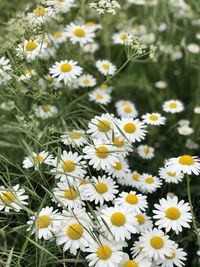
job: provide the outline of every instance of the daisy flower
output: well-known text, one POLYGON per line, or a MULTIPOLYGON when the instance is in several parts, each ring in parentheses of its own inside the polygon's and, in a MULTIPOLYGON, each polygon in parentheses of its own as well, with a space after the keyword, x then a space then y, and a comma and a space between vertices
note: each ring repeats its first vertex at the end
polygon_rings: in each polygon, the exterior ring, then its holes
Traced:
POLYGON ((121 130, 129 141, 132 142, 140 142, 143 138, 144 140, 147 131, 145 129, 146 127, 143 122, 139 121, 139 119, 127 118, 122 118, 119 122, 119 126, 121 130))
POLYGON ((199 45, 198 45, 194 43, 191 43, 187 45, 187 48, 190 53, 195 54, 199 54, 200 53, 200 49, 199 45))
POLYGON ((96 42, 91 42, 93 43, 88 43, 83 46, 82 48, 85 53, 87 53, 94 54, 99 48, 99 44, 96 42))
POLYGON ((73 147, 81 147, 87 143, 88 142, 86 137, 85 135, 85 131, 81 130, 72 130, 72 131, 65 133, 67 134, 61 135, 61 142, 66 145, 71 145, 73 147))
POLYGON ((109 75, 113 75, 114 74, 116 70, 116 66, 111 63, 110 61, 106 60, 97 60, 96 62, 96 66, 99 72, 105 76, 109 75))
POLYGON ((66 13, 70 11, 75 5, 75 0, 45 0, 45 4, 49 6, 53 6, 57 12, 62 13, 66 13))
POLYGON ((172 247, 172 252, 170 256, 165 256, 165 257, 164 261, 163 258, 161 261, 161 259, 157 261, 157 265, 158 263, 160 267, 171 267, 176 266, 178 267, 185 266, 184 260, 185 262, 187 254, 183 251, 183 249, 178 247, 178 244, 174 243, 172 247))
POLYGON ((58 111, 57 107, 49 104, 45 104, 41 105, 37 107, 35 107, 35 111, 34 111, 36 116, 39 118, 45 119, 50 118, 56 115, 58 111))
POLYGON ((53 200, 59 204, 56 205, 68 208, 80 208, 85 205, 83 201, 83 197, 84 198, 81 192, 81 191, 78 190, 78 188, 74 182, 70 184, 68 181, 63 181, 65 182, 59 182, 57 183, 57 187, 53 190, 53 194, 54 194, 53 200))
POLYGON ((170 256, 173 250, 172 250, 174 242, 170 240, 168 236, 164 234, 164 232, 155 228, 154 229, 145 231, 146 232, 141 233, 141 235, 139 239, 140 243, 141 248, 142 246, 142 253, 147 257, 152 258, 156 261, 160 259, 164 260, 166 256, 170 256))
POLYGON ((114 165, 113 165, 109 168, 107 169, 106 167, 105 172, 107 172, 109 176, 110 175, 115 178, 125 178, 128 174, 129 172, 130 174, 130 170, 128 165, 126 161, 121 157, 119 157, 117 161, 116 161, 114 165))
POLYGON ((185 203, 182 199, 179 203, 178 200, 179 199, 175 196, 172 198, 168 196, 167 196, 167 200, 163 198, 159 200, 159 204, 155 204, 155 210, 153 210, 154 215, 153 218, 157 220, 155 224, 160 228, 165 228, 166 232, 169 232, 171 229, 177 233, 175 234, 177 234, 182 231, 182 227, 190 228, 189 222, 190 223, 192 219, 192 217, 190 211, 189 203, 185 203))
POLYGON ((79 86, 85 88, 86 86, 86 88, 90 87, 94 87, 96 84, 96 80, 93 76, 89 74, 85 74, 78 78, 78 82, 79 86))
POLYGON ((140 181, 140 190, 145 193, 152 193, 156 191, 160 186, 161 188, 162 183, 160 179, 155 176, 149 175, 151 174, 143 173, 140 181))
POLYGON ((51 19, 55 17, 55 13, 56 14, 54 9, 50 7, 44 8, 46 7, 41 6, 37 6, 33 11, 32 13, 28 13, 27 18, 30 24, 39 25, 41 25, 47 22, 51 19))
POLYGON ((94 30, 90 28, 85 25, 77 25, 73 23, 68 24, 66 27, 65 33, 66 31, 66 36, 70 39, 73 44, 78 43, 81 45, 79 46, 84 46, 85 44, 93 42, 93 40, 95 36, 94 30))
POLYGON ((45 151, 44 151, 37 153, 33 152, 31 156, 25 157, 25 159, 23 161, 23 168, 27 169, 33 167, 37 170, 39 169, 40 165, 44 163, 48 165, 51 165, 53 160, 53 156, 51 155, 49 155, 49 153, 45 151))
POLYGON ((94 145, 87 145, 87 146, 83 148, 84 158, 88 160, 89 160, 89 165, 91 165, 97 170, 109 168, 113 165, 114 165, 117 160, 117 156, 115 152, 113 151, 112 150, 112 145, 101 141, 102 140, 99 140, 93 139, 94 145))
POLYGON ((130 191, 129 193, 125 192, 120 193, 119 197, 114 200, 114 204, 115 203, 121 207, 123 208, 127 208, 129 211, 134 212, 134 211, 136 212, 145 211, 148 206, 147 203, 147 197, 142 195, 143 194, 138 194, 134 191, 130 191))
POLYGON ((7 71, 11 70, 10 60, 3 56, 4 57, 0 57, 0 70, 3 71, 7 71))
POLYGON ((117 101, 115 105, 117 110, 117 114, 121 117, 126 118, 134 118, 138 116, 138 112, 135 107, 135 106, 132 102, 128 101, 120 100, 122 101, 117 101))
POLYGON ((153 227, 153 223, 150 217, 148 216, 144 213, 138 212, 140 213, 138 213, 134 215, 138 223, 138 226, 136 226, 137 230, 137 233, 139 233, 143 232, 147 230, 151 230, 153 227))
POLYGON ((184 174, 180 172, 173 172, 167 171, 167 168, 165 167, 159 169, 159 174, 160 178, 161 178, 167 183, 173 183, 177 184, 183 180, 184 174))
POLYGON ((151 267, 151 263, 152 264, 150 259, 145 258, 141 255, 140 255, 133 259, 130 259, 130 258, 127 253, 124 253, 123 256, 123 258, 119 265, 119 267, 151 267))
POLYGON ((112 141, 113 149, 115 151, 117 151, 120 157, 124 157, 129 154, 129 153, 133 151, 132 147, 131 146, 125 138, 118 134, 115 134, 115 135, 112 141))
POLYGON ((163 89, 162 90, 166 89, 168 85, 167 84, 165 81, 158 81, 155 83, 155 87, 159 89, 163 89))
POLYGON ((163 105, 163 109, 165 112, 174 113, 178 113, 183 111, 184 109, 184 107, 181 101, 177 100, 168 100, 170 101, 165 101, 163 105))
POLYGON ((29 79, 37 73, 33 70, 27 68, 23 70, 23 74, 17 79, 20 81, 24 81, 29 79))
POLYGON ((11 188, 6 188, 3 186, 0 187, 0 210, 5 210, 5 212, 9 212, 11 208, 17 212, 19 212, 22 208, 23 205, 27 205, 29 204, 25 201, 28 199, 28 195, 24 195, 25 191, 22 187, 21 189, 19 183, 11 188))
POLYGON ((114 44, 125 45, 126 42, 130 42, 131 37, 126 33, 124 32, 117 32, 119 33, 114 33, 112 36, 112 40, 114 44))
POLYGON ((185 126, 178 127, 177 129, 179 134, 185 136, 191 135, 194 131, 193 128, 190 127, 185 125, 185 126))
POLYGON ((104 267, 113 266, 119 266, 117 265, 121 262, 123 255, 122 249, 122 245, 120 242, 110 241, 102 237, 98 238, 101 239, 98 241, 92 240, 91 245, 90 243, 89 247, 85 250, 90 254, 86 256, 87 261, 89 262, 88 265, 90 267, 99 267, 106 266, 104 267))
POLYGON ((53 33, 53 34, 49 36, 50 40, 56 45, 62 44, 62 43, 66 42, 67 38, 65 31, 61 30, 58 30, 53 33))
POLYGON ((200 159, 196 156, 187 155, 183 155, 176 158, 172 158, 167 161, 166 166, 168 171, 173 172, 178 172, 176 173, 182 172, 186 174, 191 175, 193 172, 196 176, 197 175, 200 173, 200 159))
POLYGON ((137 152, 141 158, 146 159, 152 159, 154 156, 154 148, 147 145, 141 145, 137 147, 137 152))
POLYGON ((133 187, 137 189, 140 189, 140 183, 142 175, 138 172, 137 171, 133 171, 129 176, 128 181, 128 185, 133 187))
POLYGON ((117 205, 113 206, 115 207, 108 207, 104 209, 102 209, 101 214, 102 221, 102 225, 109 239, 112 239, 114 236, 114 239, 118 242, 122 241, 122 242, 131 238, 131 234, 137 232, 136 225, 137 225, 137 221, 136 220, 128 210, 124 207, 120 207, 117 205))
POLYGON ((145 123, 151 125, 157 125, 155 126, 163 125, 165 124, 166 118, 162 116, 158 113, 148 113, 144 115, 143 114, 142 118, 144 122, 145 123))
POLYGON ((41 43, 37 40, 25 40, 23 45, 19 44, 17 49, 16 49, 18 56, 25 56, 28 61, 32 61, 33 60, 40 55, 41 50, 44 48, 46 48, 46 44, 41 43))
POLYGON ((112 87, 112 86, 107 85, 109 84, 103 83, 96 88, 102 91, 108 93, 106 94, 110 94, 111 93, 113 88, 112 87))
POLYGON ((91 21, 87 21, 85 24, 87 27, 93 31, 94 31, 98 30, 102 28, 102 25, 100 24, 95 23, 97 22, 91 21))
POLYGON ((30 227, 26 230, 28 231, 32 231, 32 235, 34 233, 36 233, 36 235, 39 239, 44 238, 44 240, 49 240, 53 237, 54 233, 58 230, 61 222, 61 218, 60 216, 57 212, 57 210, 54 211, 52 207, 47 206, 47 207, 41 209, 41 211, 37 214, 35 216, 31 216, 29 221, 27 223, 29 226, 30 227))
POLYGON ((61 181, 69 180, 74 181, 74 179, 77 179, 82 178, 85 176, 86 172, 84 169, 85 167, 85 161, 81 160, 84 158, 81 156, 79 156, 77 152, 73 153, 71 151, 67 152, 65 149, 59 158, 58 156, 56 159, 52 161, 52 165, 56 167, 50 171, 54 173, 55 173, 55 177, 61 179, 61 181))
POLYGON ((75 61, 71 60, 63 60, 59 62, 57 62, 49 69, 50 73, 54 79, 55 77, 58 82, 59 82, 63 80, 64 82, 64 84, 66 84, 75 79, 82 73, 82 68, 76 65, 79 64, 75 61))
POLYGON ((88 94, 89 96, 89 100, 92 101, 93 101, 99 104, 106 105, 111 102, 111 97, 108 93, 101 91, 103 90, 97 89, 93 91, 88 94))
POLYGON ((118 192, 117 187, 118 189, 118 187, 114 181, 110 177, 106 177, 106 175, 102 176, 103 177, 98 176, 98 178, 92 177, 91 179, 91 183, 85 185, 84 191, 85 195, 89 201, 93 202, 94 200, 95 204, 101 203, 100 204, 101 206, 102 204, 103 206, 104 202, 112 201, 115 197, 115 196, 118 192))

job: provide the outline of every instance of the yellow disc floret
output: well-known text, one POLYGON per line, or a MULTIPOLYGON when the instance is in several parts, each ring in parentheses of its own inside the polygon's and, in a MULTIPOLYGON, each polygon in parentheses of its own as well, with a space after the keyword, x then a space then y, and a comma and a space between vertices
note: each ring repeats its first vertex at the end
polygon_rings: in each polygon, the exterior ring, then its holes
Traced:
POLYGON ((166 217, 171 220, 175 220, 180 219, 178 218, 182 215, 181 214, 178 208, 174 207, 171 207, 167 209, 166 212, 166 217))
POLYGON ((67 235, 70 239, 75 240, 77 240, 81 238, 83 234, 83 230, 84 231, 82 226, 80 224, 76 223, 75 224, 71 224, 68 228, 67 231, 67 235))
POLYGON ((111 221, 113 225, 118 227, 123 226, 126 222, 126 218, 124 214, 120 212, 115 212, 117 213, 113 213, 113 215, 111 217, 111 221))

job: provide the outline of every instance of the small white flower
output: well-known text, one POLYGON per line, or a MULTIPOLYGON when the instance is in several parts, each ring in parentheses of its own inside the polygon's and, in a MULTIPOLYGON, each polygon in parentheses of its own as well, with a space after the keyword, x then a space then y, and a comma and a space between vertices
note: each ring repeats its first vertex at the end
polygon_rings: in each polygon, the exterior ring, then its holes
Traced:
POLYGON ((96 80, 92 75, 88 74, 84 75, 83 75, 80 77, 78 79, 79 86, 85 88, 86 86, 86 88, 90 87, 94 87, 96 84, 96 80))
POLYGON ((89 94, 89 100, 92 101, 93 101, 99 104, 106 105, 111 102, 111 98, 110 94, 107 93, 102 91, 103 90, 97 89, 95 90, 90 93, 89 94))
POLYGON ((25 157, 25 159, 23 161, 23 168, 27 169, 33 167, 36 169, 34 170, 38 170, 41 164, 46 163, 44 164, 50 165, 52 164, 53 156, 51 155, 49 155, 49 153, 45 151, 44 151, 37 153, 33 152, 31 156, 25 157))
POLYGON ((58 111, 57 107, 49 104, 42 104, 44 105, 36 106, 34 111, 36 116, 39 118, 45 119, 50 118, 56 115, 58 111))
POLYGON ((183 106, 182 102, 181 102, 177 100, 168 100, 170 101, 165 101, 163 105, 163 109, 165 112, 174 113, 178 113, 183 111, 184 110, 184 106, 183 106))
POLYGON ((70 11, 75 5, 75 0, 45 0, 46 5, 51 6, 53 6, 57 12, 62 13, 66 13, 70 11))
POLYGON ((156 125, 156 126, 160 125, 164 125, 166 120, 166 118, 162 116, 158 113, 146 113, 146 114, 142 116, 143 121, 147 124, 152 125, 156 125))
POLYGON ((181 173, 167 171, 167 169, 165 166, 164 168, 160 168, 159 171, 159 176, 167 183, 173 183, 177 184, 183 180, 184 175, 181 173))
POLYGON ((99 72, 104 75, 106 76, 108 75, 112 75, 114 74, 116 70, 116 66, 111 63, 110 61, 106 60, 97 60, 96 62, 96 66, 99 72))
POLYGON ((200 49, 199 45, 192 43, 190 44, 188 44, 187 47, 188 51, 193 54, 199 54, 200 53, 200 49))
POLYGON ((147 145, 141 145, 137 147, 137 152, 141 158, 146 159, 152 159, 154 156, 154 148, 147 145))
POLYGON ((133 102, 128 101, 120 100, 122 101, 117 101, 115 105, 117 110, 117 112, 120 117, 127 118, 134 118, 138 116, 138 111, 137 111, 135 106, 133 102))
POLYGON ((200 114, 200 106, 198 106, 194 108, 194 113, 196 114, 200 114))
POLYGON ((151 174, 143 173, 140 180, 140 190, 145 193, 152 193, 156 191, 160 186, 161 188, 162 183, 160 179, 155 176, 149 175, 151 174))
POLYGON ((167 83, 164 81, 159 81, 155 83, 155 87, 159 89, 163 89, 162 90, 167 88, 167 83))
POLYGON ((85 135, 85 131, 81 130, 72 130, 72 131, 65 133, 67 134, 61 135, 61 142, 66 145, 71 145, 73 147, 80 147, 87 143, 87 139, 85 135))
POLYGON ((41 50, 46 48, 46 43, 42 43, 37 40, 25 40, 23 45, 21 44, 19 44, 17 50, 16 48, 17 54, 17 55, 21 57, 21 56, 25 56, 28 61, 31 61, 35 59, 40 56, 41 50))
POLYGON ((194 132, 193 128, 190 127, 185 125, 185 126, 178 127, 177 129, 179 134, 182 135, 186 136, 190 135, 194 132))

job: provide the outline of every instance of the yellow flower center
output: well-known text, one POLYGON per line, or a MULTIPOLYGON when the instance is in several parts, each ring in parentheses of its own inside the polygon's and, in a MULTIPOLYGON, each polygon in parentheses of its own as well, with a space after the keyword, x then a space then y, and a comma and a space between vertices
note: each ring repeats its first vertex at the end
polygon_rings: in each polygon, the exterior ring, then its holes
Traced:
POLYGON ((104 246, 100 246, 97 251, 97 257, 102 260, 106 260, 110 258, 112 254, 112 250, 107 246, 106 245, 104 246))
POLYGON ((37 224, 39 228, 46 228, 51 224, 52 218, 51 220, 50 216, 46 215, 43 215, 39 217, 37 221, 37 224))
POLYGON ((96 187, 96 191, 100 194, 103 194, 107 192, 108 190, 108 188, 106 184, 102 182, 97 184, 96 183, 95 189, 96 187))
POLYGON ((148 154, 150 152, 150 148, 146 146, 146 148, 145 146, 143 150, 144 152, 144 153, 148 154))
POLYGON ((113 215, 111 217, 111 221, 113 225, 118 227, 123 226, 126 222, 126 218, 124 214, 120 212, 115 212, 117 213, 113 213, 113 215))
POLYGON ((70 136, 71 139, 79 139, 81 136, 82 135, 78 132, 75 131, 71 133, 70 136))
POLYGON ((139 214, 135 216, 138 221, 139 224, 142 225, 145 223, 145 219, 143 215, 139 214))
POLYGON ((156 115, 151 115, 150 114, 149 119, 153 121, 157 121, 158 120, 158 116, 156 115))
POLYGON ((66 172, 71 172, 75 170, 75 164, 70 160, 65 160, 62 165, 62 169, 66 172))
POLYGON ((138 197, 137 196, 133 194, 130 194, 126 196, 126 202, 127 202, 132 205, 134 205, 138 203, 138 197))
POLYGON ((173 177, 177 176, 176 175, 176 172, 167 172, 168 176, 173 177))
POLYGON ((104 159, 108 157, 109 155, 109 151, 107 147, 105 146, 99 146, 96 150, 95 155, 96 153, 96 156, 102 159, 104 159))
POLYGON ((100 89, 105 90, 109 87, 108 86, 107 84, 101 84, 100 87, 100 89))
POLYGON ((102 94, 97 93, 96 96, 97 99, 103 99, 104 98, 102 94))
POLYGON ((70 72, 72 70, 72 66, 70 64, 66 63, 65 63, 63 64, 62 64, 60 68, 61 72, 65 72, 63 73, 70 72))
POLYGON ((153 184, 154 183, 154 179, 151 177, 149 177, 145 179, 145 182, 148 184, 153 184))
POLYGON ((44 157, 38 154, 38 155, 34 157, 34 163, 37 164, 42 164, 44 160, 44 157))
POLYGON ((102 66, 105 70, 109 70, 109 64, 102 64, 102 66))
POLYGON ((44 7, 40 6, 39 6, 34 10, 34 14, 37 16, 41 16, 45 14, 46 12, 44 7))
POLYGON ((108 132, 111 128, 110 122, 106 120, 101 120, 99 121, 97 126, 99 131, 102 132, 108 132))
POLYGON ((60 3, 64 2, 64 0, 55 0, 60 3))
POLYGON ((126 123, 124 126, 124 131, 128 133, 134 133, 136 130, 136 125, 135 124, 130 122, 131 123, 126 123))
POLYGON ((84 185, 89 184, 89 182, 85 180, 81 180, 83 181, 80 181, 80 185, 84 185))
POLYGON ((164 242, 162 238, 158 236, 155 236, 151 238, 150 242, 151 246, 155 249, 160 249, 164 247, 164 242))
POLYGON ((62 37, 62 32, 58 31, 54 32, 54 36, 57 40, 58 39, 62 37))
POLYGON ((171 220, 177 220, 181 215, 181 214, 178 208, 175 207, 171 207, 167 209, 166 212, 166 217, 171 220))
POLYGON ((27 75, 31 73, 32 72, 28 69, 24 69, 23 73, 25 74, 23 75, 27 75))
POLYGON ((50 110, 50 105, 46 104, 42 105, 42 108, 44 112, 49 112, 50 110))
POLYGON ((133 180, 138 181, 140 176, 139 173, 136 173, 132 174, 132 176, 133 180))
POLYGON ((6 192, 1 195, 1 199, 7 204, 13 203, 16 199, 16 197, 12 192, 8 191, 6 192))
POLYGON ((120 137, 115 137, 113 142, 116 147, 120 147, 119 148, 124 146, 124 141, 119 138, 120 137))
POLYGON ((78 37, 82 38, 85 37, 86 33, 84 29, 78 28, 74 31, 74 34, 78 37))
POLYGON ((171 255, 170 256, 164 255, 166 259, 171 260, 175 258, 176 257, 176 253, 175 250, 173 250, 171 255))
POLYGON ((132 260, 130 260, 126 261, 123 265, 123 267, 138 267, 138 265, 136 261, 132 260))
POLYGON ((179 158, 179 163, 183 165, 193 165, 194 164, 194 160, 193 160, 192 156, 188 155, 184 155, 179 158))
POLYGON ((176 108, 177 107, 177 103, 175 102, 171 102, 169 106, 171 107, 169 108, 176 108))
POLYGON ((48 82, 52 82, 53 80, 54 79, 50 76, 48 76, 47 79, 48 82))
POLYGON ((91 27, 95 26, 95 22, 91 21, 89 21, 85 24, 89 27, 91 27))
POLYGON ((65 199, 66 198, 69 200, 75 200, 76 199, 78 195, 76 191, 71 188, 67 190, 64 192, 65 199))
POLYGON ((120 37, 120 40, 125 41, 127 40, 127 36, 124 34, 123 33, 120 37))
POLYGON ((38 45, 36 42, 32 41, 28 41, 26 45, 25 50, 30 52, 36 49, 38 45))
POLYGON ((121 171, 123 167, 121 163, 120 162, 116 162, 115 165, 116 166, 113 166, 114 169, 119 171, 120 169, 121 171))
POLYGON ((127 113, 131 113, 132 112, 132 108, 128 105, 124 107, 124 111, 127 113))
POLYGON ((68 228, 66 233, 69 238, 73 240, 77 240, 81 238, 83 234, 83 230, 84 231, 82 226, 80 224, 74 223, 76 224, 71 224, 68 228))
POLYGON ((91 82, 90 81, 89 79, 85 79, 84 81, 83 79, 83 84, 86 85, 87 85, 91 82))

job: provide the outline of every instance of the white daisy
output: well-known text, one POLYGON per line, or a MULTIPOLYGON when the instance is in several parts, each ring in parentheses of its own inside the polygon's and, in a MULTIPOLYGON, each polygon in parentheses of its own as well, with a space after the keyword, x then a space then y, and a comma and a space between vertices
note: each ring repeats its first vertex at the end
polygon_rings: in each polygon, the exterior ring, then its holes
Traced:
POLYGON ((112 36, 112 40, 114 44, 126 45, 125 44, 126 42, 130 42, 130 35, 129 35, 126 33, 122 31, 123 32, 114 33, 112 36))
POLYGON ((114 74, 116 70, 116 66, 111 63, 110 61, 106 60, 97 60, 96 62, 96 66, 99 72, 104 75, 106 76, 108 75, 112 75, 114 74))
POLYGON ((164 125, 166 120, 166 118, 162 116, 158 113, 148 113, 144 115, 143 114, 142 118, 145 123, 151 125, 156 125, 156 126, 160 125, 164 125))
POLYGON ((48 207, 42 208, 40 212, 34 216, 31 216, 29 221, 26 223, 31 226, 27 229, 27 231, 31 231, 33 233, 31 234, 36 233, 36 235, 39 239, 44 238, 45 240, 49 240, 50 239, 54 236, 54 232, 56 232, 59 228, 61 221, 61 217, 57 212, 57 210, 55 210, 54 212, 53 207, 48 207))
POLYGON ((86 86, 86 88, 90 87, 94 87, 96 84, 96 77, 95 79, 92 75, 88 74, 84 74, 86 75, 83 75, 80 77, 78 79, 79 86, 85 88, 86 86))
POLYGON ((128 101, 120 100, 121 101, 117 101, 115 105, 117 110, 117 114, 121 117, 126 118, 134 118, 138 116, 138 111, 137 111, 135 106, 132 102, 128 101))
POLYGON ((142 255, 137 256, 136 258, 130 259, 131 258, 127 255, 129 254, 124 253, 123 255, 123 259, 122 260, 118 266, 121 267, 151 267, 151 260, 143 257, 142 255))
POLYGON ((56 30, 58 31, 53 32, 53 34, 49 36, 50 40, 56 45, 61 44, 65 42, 66 42, 67 38, 65 31, 61 30, 56 30))
POLYGON ((140 188, 140 183, 142 175, 138 172, 137 171, 133 171, 133 173, 132 171, 128 178, 128 185, 133 187, 139 190, 140 188))
POLYGON ((40 165, 44 163, 48 165, 51 165, 53 160, 53 156, 51 155, 49 155, 49 153, 45 151, 44 151, 37 153, 33 152, 31 156, 25 157, 25 159, 23 161, 23 168, 27 169, 33 167, 37 170, 39 169, 40 165))
POLYGON ((103 90, 97 89, 89 93, 89 100, 92 101, 93 101, 99 104, 106 105, 111 102, 111 98, 110 94, 107 93, 102 91, 103 90))
POLYGON ((141 145, 137 147, 137 152, 141 158, 146 159, 152 159, 154 156, 154 150, 155 150, 154 148, 147 145, 141 145))
POLYGON ((124 157, 129 154, 129 153, 133 151, 133 149, 129 142, 123 137, 118 133, 119 134, 115 134, 113 140, 112 139, 113 150, 118 152, 116 153, 118 153, 120 157, 124 157))
POLYGON ((49 104, 42 104, 44 105, 36 106, 34 111, 36 116, 39 118, 45 119, 50 118, 56 115, 58 111, 57 107, 49 104))
POLYGON ((137 231, 137 233, 139 233, 143 232, 147 230, 151 230, 153 227, 153 223, 150 217, 148 216, 144 213, 138 212, 140 213, 138 213, 134 215, 138 223, 137 227, 136 225, 137 231))
POLYGON ((98 30, 102 28, 102 25, 100 24, 95 23, 97 22, 91 21, 87 21, 85 24, 88 28, 94 31, 98 30))
POLYGON ((37 40, 25 40, 23 45, 19 44, 17 50, 16 48, 17 54, 17 55, 21 57, 21 56, 25 56, 28 61, 31 61, 35 59, 39 56, 42 49, 47 47, 46 46, 45 42, 44 44, 40 42, 37 40))
POLYGON ((62 13, 66 13, 70 11, 75 5, 75 0, 45 0, 45 4, 47 4, 49 6, 53 6, 57 12, 62 13))
POLYGON ((155 87, 159 89, 162 89, 163 90, 167 88, 167 82, 165 81, 158 81, 155 83, 155 87))
POLYGON ((191 43, 187 45, 187 48, 190 53, 195 54, 199 54, 200 53, 200 49, 199 45, 198 45, 194 43, 191 43))
POLYGON ((73 147, 81 147, 88 142, 86 137, 85 135, 85 131, 81 130, 72 130, 72 131, 65 133, 67 134, 61 135, 61 142, 66 145, 71 145, 73 147))
POLYGON ((85 185, 84 191, 86 198, 87 196, 88 201, 95 202, 95 204, 101 203, 99 204, 102 205, 106 202, 113 200, 118 192, 117 187, 118 189, 118 187, 114 181, 110 177, 106 177, 106 175, 102 176, 103 177, 98 176, 98 178, 92 177, 91 179, 91 183, 85 185))
POLYGON ((29 79, 37 73, 34 71, 34 70, 26 68, 26 69, 23 70, 23 74, 17 79, 20 81, 24 81, 29 79))
POLYGON ((149 175, 151 174, 143 173, 140 180, 140 190, 145 193, 152 193, 156 191, 160 186, 161 188, 162 183, 160 179, 155 176, 149 175))
POLYGON ((27 18, 30 24, 39 25, 41 25, 47 22, 51 19, 55 17, 56 13, 54 9, 50 7, 44 8, 46 7, 41 6, 37 6, 33 11, 33 12, 27 14, 27 18))
POLYGON ((73 23, 70 23, 70 24, 66 26, 66 31, 65 29, 66 35, 69 38, 73 44, 78 43, 81 45, 79 46, 84 46, 85 44, 93 42, 95 35, 94 30, 90 28, 85 25, 77 25, 73 23))
POLYGON ((185 136, 187 136, 193 134, 194 131, 193 128, 192 128, 188 126, 184 125, 185 126, 181 126, 177 128, 179 134, 185 136))
POLYGON ((94 54, 99 48, 100 47, 98 43, 96 42, 91 42, 93 43, 88 43, 82 47, 83 51, 86 53, 94 54))
POLYGON ((167 196, 167 200, 163 198, 159 200, 159 204, 155 204, 155 206, 156 210, 152 210, 155 215, 152 217, 157 220, 155 224, 160 228, 165 228, 166 232, 169 232, 172 228, 176 233, 177 234, 182 231, 182 227, 190 228, 189 222, 190 223, 192 219, 192 217, 190 212, 190 208, 189 203, 184 203, 183 199, 179 202, 178 203, 178 199, 175 195, 173 198, 167 196))
POLYGON ((148 206, 147 203, 147 197, 141 194, 138 194, 134 191, 130 191, 129 193, 125 192, 120 193, 119 197, 114 200, 114 204, 115 203, 121 207, 126 208, 130 211, 132 212, 136 212, 145 211, 148 206))
POLYGON ((177 172, 177 173, 181 172, 191 175, 193 172, 196 176, 197 175, 200 173, 200 159, 196 156, 187 155, 183 155, 176 158, 172 158, 167 161, 166 166, 168 171, 173 172, 177 172))
POLYGON ((165 167, 159 169, 159 174, 160 178, 161 178, 167 183, 173 183, 177 184, 183 180, 184 174, 180 172, 173 172, 167 171, 167 168, 165 167))
POLYGON ((23 205, 27 205, 29 204, 25 201, 28 199, 28 195, 24 195, 25 191, 22 187, 21 189, 19 183, 11 188, 6 188, 3 186, 0 187, 0 210, 5 210, 5 212, 9 212, 11 208, 17 212, 19 212, 22 208, 23 205))
POLYGON ((177 100, 167 100, 169 101, 165 101, 163 105, 163 109, 165 112, 174 113, 178 113, 183 111, 184 109, 184 107, 181 101, 177 100))
POLYGON ((103 83, 97 87, 97 89, 101 89, 100 90, 107 93, 108 94, 110 94, 111 93, 113 88, 111 88, 113 87, 105 83, 103 83))
POLYGON ((63 60, 59 62, 57 62, 48 70, 54 79, 55 77, 58 82, 63 80, 65 84, 66 84, 77 78, 82 72, 82 68, 76 65, 79 64, 75 61, 71 60, 63 60))
MULTIPOLYGON (((124 179, 128 174, 129 172, 130 174, 130 170, 127 162, 121 157, 119 157, 117 161, 116 161, 114 165, 110 166, 110 167, 105 169, 105 172, 107 172, 109 176, 110 175, 115 178, 120 178, 124 179)), ((120 152, 119 153, 120 155, 120 152)))
POLYGON ((0 70, 3 71, 7 71, 11 70, 10 60, 3 56, 4 57, 0 57, 0 70))

